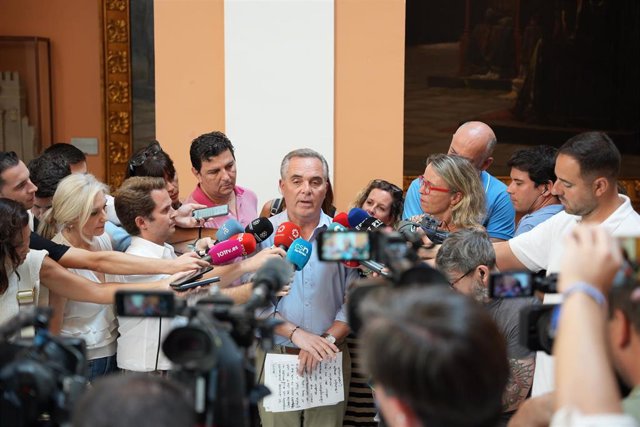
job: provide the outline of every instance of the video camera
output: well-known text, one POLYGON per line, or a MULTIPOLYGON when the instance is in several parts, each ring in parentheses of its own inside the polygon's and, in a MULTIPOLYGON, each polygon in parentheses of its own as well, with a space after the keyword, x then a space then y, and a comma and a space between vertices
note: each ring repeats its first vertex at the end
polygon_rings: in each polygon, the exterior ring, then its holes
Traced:
POLYGON ((183 325, 170 331, 162 345, 163 352, 175 365, 169 376, 186 387, 193 402, 199 425, 225 427, 239 427, 260 426, 257 411, 257 402, 269 393, 267 388, 255 383, 255 370, 248 354, 248 348, 252 345, 257 330, 262 338, 262 346, 267 350, 271 349, 273 341, 273 328, 281 322, 273 319, 255 319, 255 309, 266 306, 283 286, 288 283, 291 275, 291 267, 283 259, 269 260, 255 275, 253 293, 247 303, 234 306, 232 300, 221 295, 215 295, 199 300, 195 306, 188 306, 175 300, 172 292, 152 292, 120 291, 115 295, 118 316, 154 317, 181 317, 183 325))
MULTIPOLYGON (((520 334, 521 344, 532 351, 542 351, 551 354, 561 309, 561 304, 545 304, 543 305, 534 305, 523 308, 520 314, 520 334)), ((546 293, 556 293, 558 274, 551 274, 545 277, 545 270, 535 274, 528 271, 512 271, 492 274, 490 279, 489 294, 492 298, 512 298, 533 296, 535 291, 546 293)), ((614 280, 613 286, 620 286, 627 280, 634 278, 638 280, 640 253, 640 239, 635 237, 619 239, 624 259, 623 264, 614 280)))
POLYGON ((40 425, 55 426, 65 425, 69 422, 73 406, 84 390, 87 379, 86 371, 87 367, 85 344, 83 339, 51 336, 47 330, 51 314, 50 307, 38 307, 30 312, 22 312, 8 321, 0 327, 0 424, 15 427, 40 425), (29 339, 23 338, 14 339, 24 327, 35 327, 35 336, 29 339))
POLYGON ((421 262, 417 254, 417 250, 421 245, 421 238, 414 232, 386 231, 378 229, 373 231, 348 230, 324 231, 318 235, 319 259, 326 262, 350 262, 355 261, 368 268, 380 274, 380 278, 366 278, 355 281, 350 287, 348 294, 347 313, 351 330, 357 334, 362 322, 359 317, 358 308, 361 300, 370 292, 378 288, 386 286, 404 286, 413 284, 436 283, 447 284, 446 278, 436 270, 421 262))

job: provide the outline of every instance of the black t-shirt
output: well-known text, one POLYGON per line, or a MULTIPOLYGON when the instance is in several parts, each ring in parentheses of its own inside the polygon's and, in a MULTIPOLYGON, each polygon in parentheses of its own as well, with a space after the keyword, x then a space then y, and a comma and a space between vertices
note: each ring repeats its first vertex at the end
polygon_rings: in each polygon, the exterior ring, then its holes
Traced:
POLYGON ((39 250, 47 250, 50 258, 57 262, 59 261, 69 248, 69 246, 59 244, 55 243, 50 240, 46 239, 33 231, 30 236, 30 249, 39 250))

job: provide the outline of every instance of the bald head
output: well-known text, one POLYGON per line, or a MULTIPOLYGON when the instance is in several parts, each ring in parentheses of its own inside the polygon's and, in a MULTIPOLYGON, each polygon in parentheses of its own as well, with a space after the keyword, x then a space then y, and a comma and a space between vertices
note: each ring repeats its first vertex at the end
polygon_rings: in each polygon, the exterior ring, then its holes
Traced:
POLYGON ((493 131, 489 126, 482 122, 473 121, 465 123, 458 128, 454 134, 449 149, 448 154, 455 154, 466 158, 480 171, 487 170, 493 161, 492 156, 497 140, 493 131))

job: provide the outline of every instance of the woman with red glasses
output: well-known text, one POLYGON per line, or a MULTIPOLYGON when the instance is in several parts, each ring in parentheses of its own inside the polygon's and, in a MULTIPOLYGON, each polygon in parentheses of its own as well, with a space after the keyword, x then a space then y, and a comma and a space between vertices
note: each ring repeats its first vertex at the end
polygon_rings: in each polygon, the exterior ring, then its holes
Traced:
POLYGON ((461 229, 473 228, 482 229, 482 222, 485 215, 485 196, 478 173, 468 160, 455 155, 435 154, 427 158, 426 169, 420 179, 420 203, 424 214, 411 218, 412 221, 419 222, 426 213, 441 222, 439 228, 445 231, 455 231, 461 229))

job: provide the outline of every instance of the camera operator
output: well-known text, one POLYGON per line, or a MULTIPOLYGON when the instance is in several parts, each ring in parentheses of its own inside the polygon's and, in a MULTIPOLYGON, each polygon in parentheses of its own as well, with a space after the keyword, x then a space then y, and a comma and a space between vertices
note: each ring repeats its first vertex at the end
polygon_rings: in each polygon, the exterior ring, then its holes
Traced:
MULTIPOLYGON (((563 236, 569 233, 579 223, 587 223, 601 226, 615 236, 627 236, 638 235, 640 228, 640 215, 634 211, 628 197, 618 194, 617 179, 620 169, 621 156, 617 148, 606 134, 601 132, 586 132, 570 138, 559 150, 556 158, 555 171, 557 178, 552 188, 552 194, 557 196, 565 209, 537 226, 532 230, 508 241, 494 244, 498 268, 502 270, 524 268, 534 271, 546 270, 548 274, 558 272, 564 251, 563 236)), ((553 371, 551 359, 538 353, 532 393, 535 396, 553 390, 553 371)), ((550 298, 545 296, 545 302, 550 302, 550 298)))
MULTIPOLYGON (((519 318, 522 308, 538 303, 537 298, 490 298, 488 291, 490 273, 495 270, 495 253, 487 233, 475 230, 462 230, 449 235, 442 245, 436 257, 436 266, 448 276, 451 287, 458 292, 472 298, 486 308, 498 326, 507 342, 510 373, 509 381, 503 397, 503 412, 512 413, 527 396, 531 387, 535 365, 535 354, 522 346, 519 340, 520 331, 519 318)), ((507 413, 503 419, 508 419, 507 413)))
POLYGON ((114 375, 101 378, 93 383, 91 388, 78 402, 73 412, 72 425, 76 427, 108 427, 112 426, 125 427, 187 427, 195 425, 195 413, 192 405, 186 399, 184 390, 176 383, 172 382, 165 378, 140 374, 126 375, 114 375))
POLYGON ((440 286, 422 287, 386 288, 371 294, 363 302, 359 310, 366 324, 362 336, 365 369, 370 373, 376 398, 386 424, 392 427, 417 426, 477 427, 494 425, 501 412, 501 397, 507 382, 508 370, 505 342, 503 337, 487 312, 468 298, 440 286))

